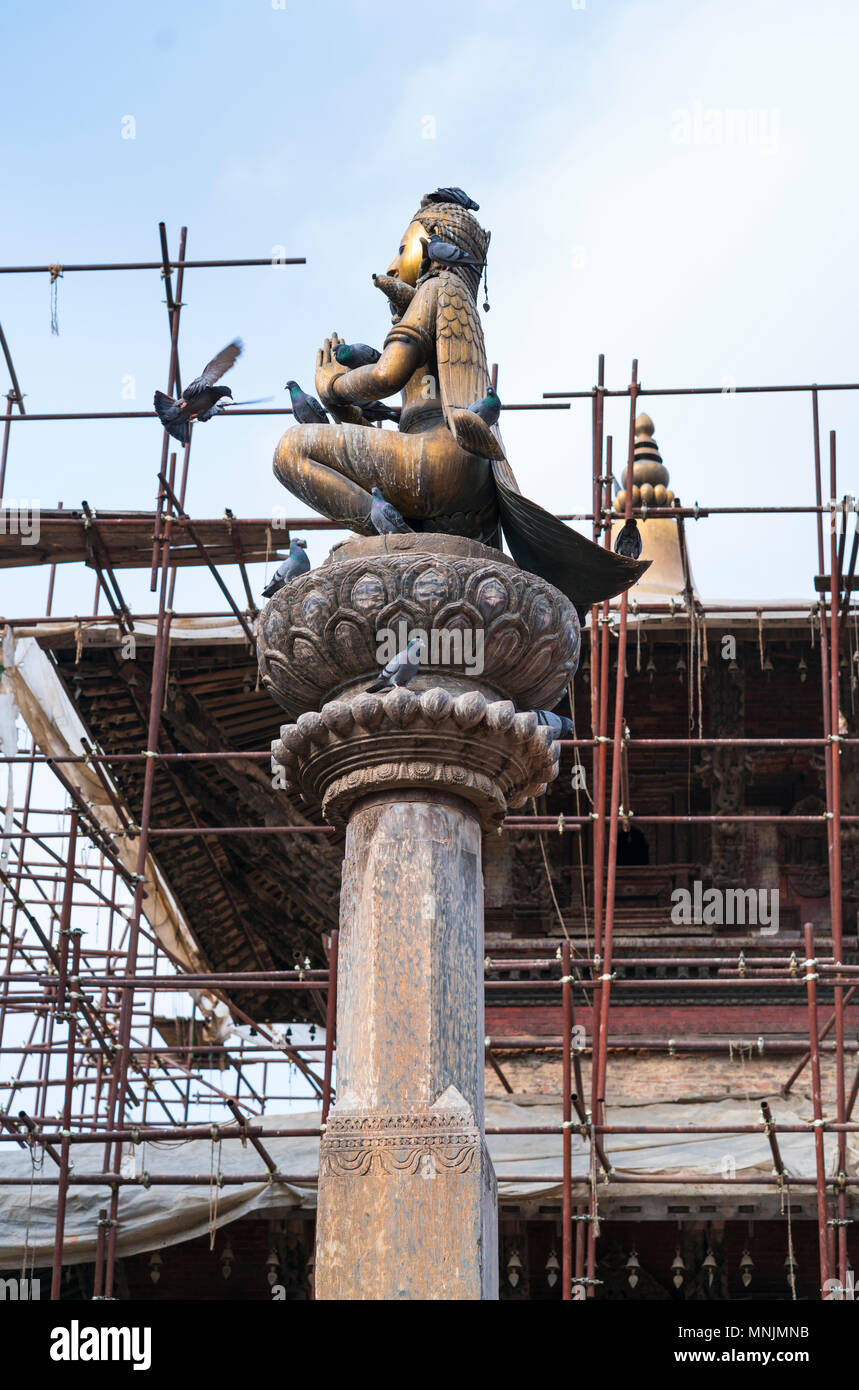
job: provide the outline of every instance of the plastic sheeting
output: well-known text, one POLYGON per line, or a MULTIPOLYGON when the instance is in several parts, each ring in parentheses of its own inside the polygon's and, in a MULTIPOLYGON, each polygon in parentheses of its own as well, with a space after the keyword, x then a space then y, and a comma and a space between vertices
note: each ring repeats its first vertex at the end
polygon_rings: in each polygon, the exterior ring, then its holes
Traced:
MULTIPOLYGON (((759 1100, 732 1099, 608 1106, 607 1123, 617 1125, 754 1125, 757 1132, 745 1135, 608 1135, 604 1145, 618 1175, 665 1175, 668 1184, 672 1173, 700 1174, 702 1182, 716 1183, 726 1175, 726 1159, 737 1176, 772 1176, 772 1158, 761 1123, 759 1100)), ((233 1139, 214 1146, 208 1138, 127 1146, 125 1152, 136 1173, 210 1176, 219 1167, 224 1174, 261 1170, 260 1183, 219 1188, 214 1224, 220 1227, 249 1214, 263 1215, 316 1206, 315 1186, 269 1182, 253 1147, 233 1139)), ((506 1097, 486 1101, 487 1127, 554 1126, 555 1134, 489 1135, 487 1142, 497 1176, 500 1201, 558 1195, 562 1160, 560 1104, 556 1103, 520 1103, 506 1097), (545 1185, 517 1182, 517 1173, 546 1177, 545 1185)), ((210 1226, 210 1186, 204 1185, 122 1187, 119 1206, 118 1253, 124 1257, 204 1235, 210 1226)), ((11 1267, 25 1257, 37 1265, 51 1262, 55 1227, 57 1187, 0 1186, 0 1266, 11 1267)), ((107 1204, 106 1186, 70 1186, 65 1239, 67 1263, 94 1260, 98 1210, 107 1204)), ((312 1178, 318 1170, 318 1139, 310 1137, 267 1137, 264 1144, 282 1174, 312 1178)), ((809 1123, 807 1134, 778 1133, 779 1146, 789 1177, 815 1177, 813 1132, 809 1123)), ((32 1170, 30 1152, 4 1142, 0 1147, 0 1177, 30 1177, 32 1170)), ((811 1117, 811 1104, 800 1097, 772 1099, 777 1123, 808 1123, 811 1117)), ((104 1144, 72 1146, 76 1174, 102 1172, 104 1144)), ((264 1128, 319 1128, 319 1111, 265 1117, 264 1128)), ((589 1146, 576 1129, 572 1131, 573 1174, 587 1172, 589 1146)), ((848 1172, 859 1174, 859 1135, 848 1134, 848 1172)), ((835 1135, 825 1136, 827 1171, 832 1172, 835 1155, 835 1135)), ((46 1156, 40 1175, 56 1176, 56 1165, 46 1156)))

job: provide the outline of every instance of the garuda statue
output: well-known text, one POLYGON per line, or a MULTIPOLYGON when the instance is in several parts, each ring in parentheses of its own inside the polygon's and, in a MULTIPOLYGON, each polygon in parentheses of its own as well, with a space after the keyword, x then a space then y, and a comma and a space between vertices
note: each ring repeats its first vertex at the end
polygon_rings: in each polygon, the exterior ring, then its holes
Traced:
POLYGON ((573 601, 582 617, 587 608, 630 587, 648 567, 592 543, 520 493, 496 424, 491 428, 467 408, 486 396, 490 378, 476 298, 490 238, 472 213, 477 206, 461 190, 445 188, 423 198, 385 275, 372 278, 389 299, 393 322, 378 362, 350 369, 335 360, 339 337, 334 333, 317 355, 316 391, 336 423, 298 425, 285 432, 275 452, 274 472, 286 488, 336 524, 366 536, 375 533, 370 518, 373 486, 395 505, 413 529, 466 536, 500 548, 501 530, 516 563, 555 585, 573 601), (366 422, 358 406, 387 399, 403 393, 398 430, 376 429, 366 422), (430 259, 433 235, 459 249, 465 259, 450 264, 430 259))

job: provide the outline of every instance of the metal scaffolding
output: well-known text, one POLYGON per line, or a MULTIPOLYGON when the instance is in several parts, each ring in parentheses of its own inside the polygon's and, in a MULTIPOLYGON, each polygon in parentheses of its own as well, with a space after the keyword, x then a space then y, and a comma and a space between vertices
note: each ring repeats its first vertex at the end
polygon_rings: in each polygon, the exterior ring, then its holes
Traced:
MULTIPOLYGON (((136 543, 121 564, 149 568, 154 611, 134 614, 122 595, 115 556, 135 521, 96 511, 49 515, 52 555, 45 614, 3 619, 13 634, 73 624, 77 632, 105 624, 101 595, 121 636, 154 622, 146 749, 59 756, 31 749, 2 755, 2 764, 26 768, 25 792, 3 834, 0 999, 0 1053, 12 1073, 0 1086, 0 1143, 19 1145, 46 1166, 30 1179, 0 1179, 58 1189, 52 1299, 61 1297, 67 1191, 77 1183, 104 1187, 94 1279, 95 1297, 113 1298, 122 1190, 141 1183, 187 1185, 210 1182, 200 1174, 124 1174, 122 1146, 152 1139, 207 1138, 252 1144, 247 1172, 221 1176, 221 1182, 315 1185, 315 1174, 281 1174, 265 1149, 265 1137, 315 1135, 315 1128, 265 1128, 255 1121, 273 1101, 308 1100, 327 1117, 335 1081, 337 932, 326 941, 327 968, 239 971, 193 970, 148 929, 143 914, 148 854, 164 840, 193 837, 202 846, 226 836, 334 835, 327 824, 152 824, 156 778, 178 779, 195 762, 269 765, 270 749, 179 752, 163 747, 161 720, 172 626, 179 618, 219 618, 237 625, 252 648, 257 613, 245 565, 262 557, 267 521, 235 519, 225 530, 185 512, 191 439, 180 460, 163 434, 153 512, 145 514, 152 554, 136 543), (198 1036, 159 1044, 156 997, 169 992, 224 1003, 249 1034, 227 1044, 208 1035, 201 1010, 198 1036), (314 998, 325 1039, 294 1041, 238 1008, 234 991, 255 989, 314 998), (79 545, 97 575, 94 611, 90 617, 53 615, 55 569, 79 545), (173 609, 178 568, 188 563, 207 567, 226 603, 222 610, 179 614, 173 609), (67 775, 72 764, 84 764, 97 776, 119 822, 107 832, 67 775), (118 793, 111 771, 125 765, 143 768, 142 804, 137 824, 118 793), (77 1144, 104 1144, 103 1172, 75 1175, 72 1160, 77 1144), (246 602, 235 600, 221 573, 223 564, 238 567, 246 602), (65 804, 45 805, 47 773, 65 804), (222 1087, 202 1074, 201 1059, 222 1071, 222 1087), (136 848, 133 870, 117 851, 121 841, 136 848), (290 1086, 297 1076, 308 1090, 300 1096, 290 1086)), ((687 625, 707 618, 708 609, 688 588, 684 603, 638 602, 627 594, 592 610, 590 628, 590 736, 561 741, 578 758, 590 750, 592 810, 585 814, 510 814, 501 827, 509 835, 574 835, 592 864, 591 936, 510 939, 486 963, 486 996, 499 1000, 526 986, 561 1004, 561 1035, 487 1038, 487 1061, 510 1092, 498 1056, 539 1047, 560 1056, 563 1080, 562 1153, 562 1297, 595 1297, 600 1226, 598 1185, 634 1181, 612 1171, 604 1139, 613 1133, 670 1133, 665 1127, 613 1126, 606 1122, 609 1053, 636 1046, 612 1035, 612 1002, 629 987, 669 996, 678 979, 617 977, 624 964, 716 968, 717 974, 681 980, 685 991, 770 990, 805 1000, 807 1034, 768 1044, 775 1055, 800 1056, 784 1092, 810 1064, 814 1114, 811 1126, 782 1125, 766 1103, 757 1129, 680 1127, 684 1133, 757 1133, 774 1163, 772 1178, 719 1178, 718 1183, 810 1187, 816 1192, 821 1297, 848 1277, 848 1197, 859 1179, 847 1175, 847 1134, 859 1132, 852 1118, 858 1082, 848 1091, 845 1010, 859 985, 859 965, 845 962, 840 836, 859 816, 842 814, 840 750, 859 745, 840 730, 839 658, 856 583, 857 535, 846 553, 850 499, 838 499, 835 436, 830 434, 828 490, 825 494, 819 416, 820 392, 859 389, 859 384, 737 387, 737 393, 803 392, 811 397, 815 503, 769 507, 632 507, 632 486, 626 489, 625 516, 670 517, 682 536, 685 519, 742 514, 809 514, 816 522, 818 561, 813 608, 820 642, 821 735, 795 738, 705 738, 636 738, 627 731, 627 645, 631 623, 673 615, 687 625), (733 814, 635 815, 635 824, 807 824, 826 828, 832 953, 817 956, 813 928, 806 924, 802 962, 767 943, 739 960, 736 944, 710 937, 699 953, 625 957, 617 939, 617 849, 631 815, 628 761, 656 749, 819 750, 825 761, 825 811, 819 815, 733 814), (787 1179, 778 1148, 777 1132, 805 1132, 815 1149, 815 1179, 787 1179), (572 1129, 589 1141, 588 1170, 573 1172, 572 1129), (823 1054, 835 1058, 835 1096, 823 1095, 820 1062, 823 1054), (577 1005, 593 1010, 591 1037, 575 1043, 577 1005), (826 1172, 824 1135, 836 1136, 837 1172, 826 1172), (833 994, 833 1016, 820 1020, 819 990, 833 994), (591 1058, 589 1087, 582 1072, 582 1057, 591 1058)), ((594 542, 611 545, 612 441, 605 433, 605 399, 629 399, 627 476, 632 479, 635 413, 642 397, 717 394, 722 387, 647 389, 640 386, 635 362, 628 386, 609 391, 600 356, 595 387, 505 408, 570 410, 573 400, 591 400, 592 510, 563 518, 591 522, 594 542)), ((170 330, 168 393, 180 393, 179 334, 185 271, 201 267, 271 265, 271 260, 186 260, 186 228, 172 261, 162 223, 159 261, 66 266, 63 272, 158 271, 165 289, 170 330)), ((156 418, 149 411, 27 415, 8 343, 0 330, 10 380, 0 459, 0 496, 5 485, 11 436, 24 422, 156 418)), ((718 612, 776 617, 796 605, 754 602, 718 606, 718 612)), ((703 1182, 699 1173, 633 1179, 671 1187, 703 1182)), ((337 529, 322 519, 288 518, 282 530, 337 529)), ((684 1045, 691 1054, 725 1048, 717 1039, 684 1045)), ((57 267, 0 267, 0 273, 49 273, 57 267)), ((281 409, 231 409, 231 415, 292 414, 281 409)), ((546 1133, 545 1127, 494 1128, 487 1133, 546 1133)))

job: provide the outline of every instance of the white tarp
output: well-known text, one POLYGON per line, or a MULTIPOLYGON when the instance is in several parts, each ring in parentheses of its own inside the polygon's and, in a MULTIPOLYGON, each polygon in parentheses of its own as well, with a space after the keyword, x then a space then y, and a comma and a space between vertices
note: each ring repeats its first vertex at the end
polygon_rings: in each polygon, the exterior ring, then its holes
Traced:
MULTIPOLYGON (((716 1183, 724 1176, 723 1160, 730 1159, 737 1176, 772 1176, 772 1158, 762 1126, 759 1100, 731 1099, 608 1106, 607 1123, 618 1125, 755 1125, 755 1132, 747 1135, 610 1135, 604 1140, 607 1153, 618 1175, 664 1174, 669 1185, 672 1173, 699 1174, 703 1182, 716 1183)), ((260 1183, 219 1188, 215 1224, 221 1226, 253 1212, 259 1215, 315 1205, 316 1193, 313 1185, 269 1183, 255 1149, 236 1140, 223 1141, 220 1156, 208 1138, 128 1146, 125 1151, 139 1173, 210 1176, 220 1163, 222 1174, 260 1171, 260 1183)), ((497 1177, 500 1200, 558 1195, 562 1159, 560 1106, 556 1103, 520 1103, 511 1098, 490 1098, 486 1104, 487 1127, 554 1126, 554 1134, 489 1135, 487 1142, 497 1177), (517 1182, 517 1174, 546 1175, 546 1184, 517 1182)), ((123 1187, 120 1192, 118 1253, 125 1256, 205 1235, 210 1223, 210 1186, 202 1185, 123 1187)), ((54 1238, 57 1188, 0 1185, 0 1267, 13 1267, 25 1256, 37 1265, 50 1262, 54 1238)), ((72 1263, 94 1259, 98 1209, 106 1206, 109 1194, 105 1186, 70 1186, 66 1223, 66 1262, 72 1263)), ((789 1177, 815 1178, 811 1103, 801 1095, 788 1100, 775 1096, 771 1102, 778 1123, 807 1125, 806 1133, 778 1135, 779 1146, 789 1177)), ((267 1137, 264 1145, 283 1175, 312 1178, 317 1173, 318 1139, 311 1137, 267 1137)), ((0 1177, 31 1177, 31 1154, 6 1141, 0 1147, 0 1177)), ((104 1145, 72 1145, 75 1173, 102 1172, 104 1145)), ((264 1128, 319 1128, 319 1111, 265 1117, 264 1128)), ((588 1145, 576 1129, 572 1131, 573 1175, 587 1173, 588 1145)), ((849 1176, 859 1175, 859 1135, 847 1136, 849 1176)), ((835 1135, 826 1135, 827 1172, 833 1172, 835 1135)), ((40 1175, 56 1176, 56 1165, 46 1156, 40 1175)))

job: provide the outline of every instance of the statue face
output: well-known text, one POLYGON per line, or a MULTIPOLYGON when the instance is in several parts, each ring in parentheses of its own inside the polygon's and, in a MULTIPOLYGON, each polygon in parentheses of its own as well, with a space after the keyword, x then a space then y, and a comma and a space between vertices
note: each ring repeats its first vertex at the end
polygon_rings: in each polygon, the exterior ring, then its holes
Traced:
POLYGON ((388 269, 387 274, 408 284, 416 285, 423 256, 423 249, 420 238, 428 235, 426 230, 420 223, 412 221, 403 235, 397 256, 388 269))

